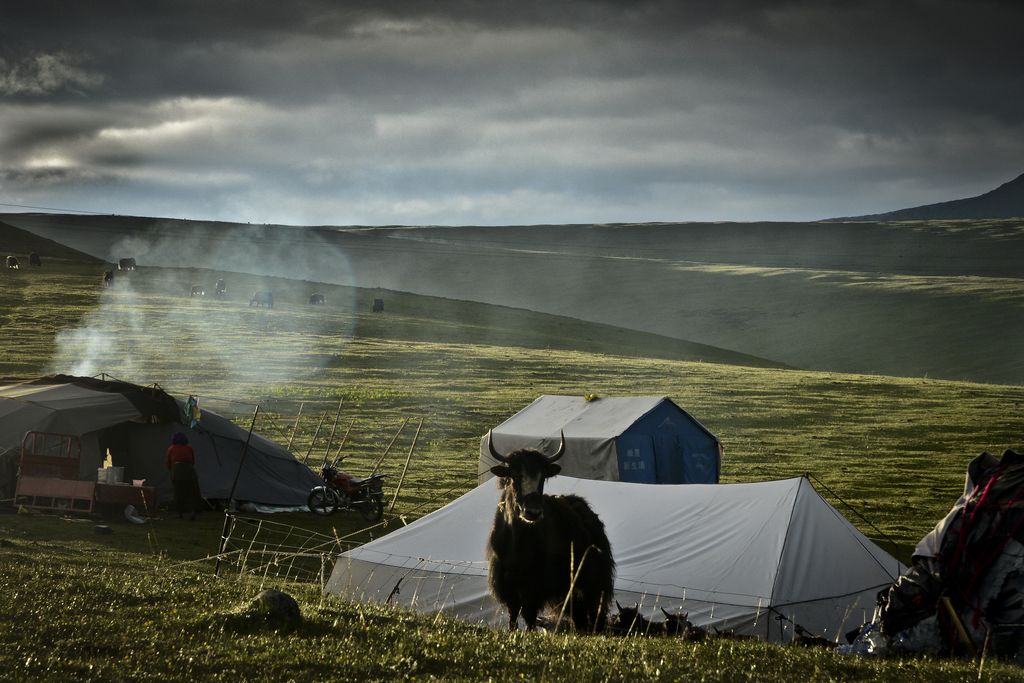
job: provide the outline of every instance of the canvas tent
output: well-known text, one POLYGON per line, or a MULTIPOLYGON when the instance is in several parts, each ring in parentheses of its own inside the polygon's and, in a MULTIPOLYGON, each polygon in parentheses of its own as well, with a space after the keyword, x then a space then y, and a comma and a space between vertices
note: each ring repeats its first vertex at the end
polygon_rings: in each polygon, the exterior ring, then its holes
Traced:
MULTIPOLYGON (((561 432, 565 435, 566 449, 560 463, 563 474, 579 478, 657 484, 710 484, 719 482, 721 453, 720 443, 712 433, 666 396, 611 397, 588 400, 581 396, 542 395, 525 408, 492 430, 494 446, 503 454, 522 448, 531 448, 550 453, 556 451, 561 432)), ((486 434, 481 437, 479 467, 481 481, 490 477, 489 468, 497 463, 490 454, 486 434)))
MULTIPOLYGON (((605 523, 617 567, 615 599, 624 604, 639 602, 646 617, 663 620, 661 609, 686 611, 694 624, 754 635, 774 643, 790 639, 796 623, 811 632, 833 639, 870 619, 878 590, 896 577, 904 567, 860 533, 816 492, 806 478, 743 484, 658 486, 557 477, 548 480, 547 493, 575 493, 586 498, 605 523)), ((468 621, 500 626, 507 623, 507 614, 488 592, 485 548, 499 494, 494 482, 484 483, 443 508, 386 536, 340 555, 324 591, 362 601, 390 602, 425 612, 441 611, 468 621)))
MULTIPOLYGON (((158 487, 162 501, 174 496, 164 456, 172 434, 178 430, 186 434, 196 452, 196 467, 204 499, 228 499, 248 433, 213 411, 203 410, 200 423, 192 430, 183 424, 183 403, 160 389, 122 382, 60 375, 0 387, 0 453, 6 452, 8 458, 18 455, 23 436, 31 431, 79 436, 82 450, 79 479, 94 479, 109 448, 114 466, 125 466, 125 480, 146 479, 146 484, 158 487)), ((310 488, 323 482, 282 446, 253 433, 234 499, 276 506, 304 506, 310 488)))

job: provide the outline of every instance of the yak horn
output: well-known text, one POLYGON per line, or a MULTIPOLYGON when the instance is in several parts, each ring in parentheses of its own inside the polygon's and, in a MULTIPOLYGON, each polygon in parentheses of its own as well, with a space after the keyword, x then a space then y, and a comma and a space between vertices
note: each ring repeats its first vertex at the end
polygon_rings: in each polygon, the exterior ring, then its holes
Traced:
POLYGON ((565 446, 564 431, 560 431, 560 442, 559 447, 556 453, 552 456, 548 458, 548 463, 553 463, 560 459, 564 454, 565 450, 565 446))
POLYGON ((487 437, 488 439, 488 446, 491 456, 496 460, 502 463, 508 463, 508 458, 502 455, 497 451, 493 445, 492 436, 492 430, 489 430, 487 437))

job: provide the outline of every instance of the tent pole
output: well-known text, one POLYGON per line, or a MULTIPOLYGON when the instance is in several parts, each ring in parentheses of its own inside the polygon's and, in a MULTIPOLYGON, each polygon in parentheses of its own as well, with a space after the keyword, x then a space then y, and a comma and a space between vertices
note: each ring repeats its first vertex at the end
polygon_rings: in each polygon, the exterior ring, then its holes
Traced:
POLYGON ((393 509, 396 503, 410 463, 420 432, 423 422, 423 418, 420 418, 412 443, 410 447, 402 473, 395 491, 394 496, 389 507, 389 511, 393 509))
POLYGON ((295 419, 287 447, 287 449, 290 452, 299 421, 303 410, 304 402, 300 402, 299 410, 295 419))
POLYGON ((376 474, 381 464, 390 451, 395 442, 406 426, 410 418, 405 418, 398 431, 392 439, 381 456, 375 463, 370 476, 376 474))
POLYGON ((347 441, 348 437, 353 426, 354 426, 355 418, 353 418, 348 427, 340 443, 335 457, 332 463, 331 467, 336 467, 338 463, 342 456, 341 455, 342 450, 347 441))
POLYGON ((323 465, 326 465, 329 457, 329 453, 334 439, 339 418, 344 399, 343 397, 339 402, 339 403, 333 423, 327 446, 325 450, 324 461, 323 465))
POLYGON ((215 576, 219 576, 219 570, 223 553, 227 543, 227 534, 231 516, 231 508, 234 500, 234 496, 237 485, 247 453, 253 431, 259 411, 259 404, 257 404, 253 414, 252 419, 245 444, 239 461, 239 465, 231 488, 225 511, 225 517, 217 559, 215 567, 215 576))
POLYGON ((321 417, 317 426, 306 454, 305 455, 303 460, 303 464, 307 464, 308 458, 312 451, 317 437, 324 421, 326 417, 327 412, 324 412, 321 417))

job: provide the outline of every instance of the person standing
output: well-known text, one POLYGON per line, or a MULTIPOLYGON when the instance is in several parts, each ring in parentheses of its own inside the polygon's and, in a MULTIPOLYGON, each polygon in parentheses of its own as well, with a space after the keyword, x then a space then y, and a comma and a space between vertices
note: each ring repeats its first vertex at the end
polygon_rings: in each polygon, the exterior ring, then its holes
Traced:
POLYGON ((200 494, 197 474, 195 468, 195 454, 185 434, 177 431, 172 437, 172 442, 166 452, 167 467, 170 471, 174 492, 175 504, 179 518, 183 518, 186 507, 191 513, 190 520, 195 520, 199 509, 200 494))

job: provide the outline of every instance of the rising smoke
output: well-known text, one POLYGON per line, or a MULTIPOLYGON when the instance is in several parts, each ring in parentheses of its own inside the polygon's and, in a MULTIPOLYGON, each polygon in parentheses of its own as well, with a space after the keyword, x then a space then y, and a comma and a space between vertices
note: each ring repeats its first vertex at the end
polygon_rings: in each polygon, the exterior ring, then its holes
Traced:
POLYGON ((114 282, 101 293, 98 308, 87 314, 77 328, 59 333, 49 371, 91 376, 104 372, 121 379, 147 384, 153 382, 184 388, 197 379, 221 378, 229 386, 287 382, 301 379, 331 361, 354 335, 356 302, 349 260, 342 249, 306 232, 291 240, 270 240, 262 228, 229 230, 216 234, 175 223, 149 234, 119 237, 106 249, 105 257, 115 265, 119 258, 134 257, 139 265, 135 272, 115 271, 114 282), (310 306, 307 299, 313 291, 323 292, 327 274, 332 282, 348 286, 331 288, 325 306, 310 306), (274 291, 274 309, 250 306, 250 296, 256 290, 274 291), (224 278, 228 289, 224 297, 215 297, 215 280, 224 278), (191 296, 192 286, 203 290, 204 296, 191 296))

